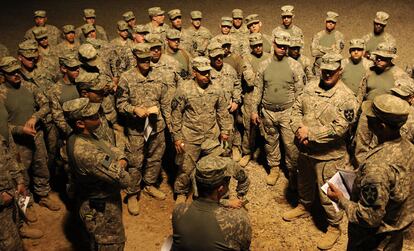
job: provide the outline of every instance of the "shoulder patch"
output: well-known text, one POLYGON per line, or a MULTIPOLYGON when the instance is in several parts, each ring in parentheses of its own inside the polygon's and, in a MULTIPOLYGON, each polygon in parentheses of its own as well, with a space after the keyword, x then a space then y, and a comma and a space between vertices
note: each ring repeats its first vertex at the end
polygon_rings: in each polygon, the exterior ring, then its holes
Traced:
POLYGON ((377 187, 373 184, 368 184, 364 186, 363 186, 361 190, 361 195, 363 200, 369 205, 373 205, 376 201, 378 198, 378 192, 377 187))
POLYGON ((344 111, 344 115, 347 121, 351 123, 352 122, 353 122, 355 114, 354 115, 354 110, 352 109, 345 109, 344 111))

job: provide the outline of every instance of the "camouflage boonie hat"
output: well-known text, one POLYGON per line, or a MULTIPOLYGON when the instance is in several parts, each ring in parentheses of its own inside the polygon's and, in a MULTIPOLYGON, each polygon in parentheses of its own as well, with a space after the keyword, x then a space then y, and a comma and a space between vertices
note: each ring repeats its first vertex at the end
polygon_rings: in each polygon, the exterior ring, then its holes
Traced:
POLYGON ((123 31, 128 30, 129 27, 127 22, 126 22, 122 20, 121 20, 117 22, 117 26, 119 31, 123 31))
POLYGON ((150 48, 152 48, 158 46, 162 46, 163 44, 161 36, 157 34, 148 34, 144 37, 146 42, 149 43, 150 48))
POLYGON ((43 27, 35 27, 32 32, 33 32, 33 34, 36 40, 39 40, 43 38, 47 38, 48 37, 48 33, 47 28, 43 27))
POLYGON ((287 32, 279 30, 277 30, 273 35, 273 39, 274 43, 278 44, 279 45, 285 45, 290 46, 290 34, 287 32))
POLYGON ((6 57, 1 58, 0 63, 0 69, 5 72, 8 73, 18 70, 21 68, 21 65, 19 61, 15 58, 10 56, 6 56, 6 57))
POLYGON ((352 49, 354 48, 359 49, 363 49, 364 51, 365 47, 365 41, 362 39, 351 39, 349 44, 349 48, 352 49))
POLYGON ((47 14, 45 10, 37 10, 35 11, 34 12, 34 17, 38 17, 45 18, 47 14))
POLYGON ((213 187, 220 185, 227 179, 231 176, 226 173, 227 167, 226 163, 221 157, 214 156, 210 157, 206 157, 202 158, 197 162, 196 166, 195 177, 197 184, 201 184, 213 187))
POLYGON ((39 55, 37 42, 33 39, 29 39, 22 42, 18 45, 18 54, 20 54, 27 58, 29 58, 38 57, 39 55))
POLYGON ((210 60, 204 57, 198 56, 200 57, 196 57, 191 60, 191 64, 193 68, 199 71, 208 71, 212 69, 211 65, 210 64, 210 60))
POLYGON ((81 64, 81 63, 78 59, 75 53, 69 53, 64 55, 60 57, 59 58, 59 64, 63 66, 70 67, 70 68, 80 66, 81 64))
POLYGON ((332 52, 328 52, 330 53, 326 53, 322 58, 322 59, 320 67, 321 70, 337 70, 341 65, 342 56, 340 54, 332 52))
POLYGON ((148 9, 148 13, 150 17, 158 16, 163 15, 164 15, 165 11, 164 11, 159 7, 152 7, 148 9))
POLYGON ((172 40, 179 39, 181 38, 181 34, 180 31, 179 31, 175 29, 169 29, 166 33, 166 38, 172 40))
POLYGON ((139 58, 147 58, 151 57, 150 50, 150 45, 147 43, 140 43, 138 44, 134 44, 132 48, 132 51, 135 56, 139 58))
POLYGON ((230 17, 222 17, 221 20, 221 26, 225 26, 232 27, 233 23, 232 25, 232 18, 230 17))
POLYGON ((213 42, 209 44, 208 47, 207 46, 209 56, 214 58, 220 55, 224 55, 224 51, 222 47, 222 44, 218 42, 213 42))
POLYGON ((252 15, 248 15, 245 19, 245 22, 247 26, 251 25, 252 24, 260 22, 259 15, 257 14, 250 14, 252 15))
POLYGON ((232 12, 232 18, 235 19, 243 19, 243 11, 240 9, 233 9, 232 12))
POLYGON ((85 36, 89 33, 93 31, 96 31, 96 27, 95 29, 94 25, 90 24, 84 24, 81 28, 83 33, 85 36))
POLYGON ((281 14, 282 18, 284 16, 294 16, 294 6, 290 5, 284 5, 286 6, 282 6, 281 9, 281 14))
POLYGON ((302 38, 297 36, 291 36, 290 40, 290 44, 289 47, 298 47, 303 48, 304 43, 302 38))
POLYGON ((134 25, 133 31, 136 33, 150 33, 150 32, 147 26, 145 25, 136 25, 135 27, 134 25))
POLYGON ((73 25, 64 25, 62 28, 63 33, 66 34, 71 32, 75 32, 75 26, 73 25))
POLYGON ((127 22, 131 20, 136 18, 133 12, 132 11, 128 11, 122 14, 122 16, 124 21, 127 22))
POLYGON ((403 125, 407 120, 409 114, 410 108, 409 104, 404 100, 400 98, 390 94, 384 94, 376 96, 372 101, 365 101, 362 106, 362 111, 369 117, 375 117, 377 118, 386 124, 399 127, 403 125))
POLYGON ((395 82, 395 87, 391 88, 391 91, 397 94, 402 97, 408 97, 414 95, 414 81, 411 79, 397 79, 395 82))
POLYGON ((203 12, 199 11, 195 10, 197 11, 191 11, 190 13, 191 19, 202 19, 202 13, 203 12))
POLYGON ((337 22, 337 18, 339 17, 339 14, 335 12, 331 11, 329 11, 327 12, 327 16, 325 20, 326 21, 331 21, 335 23, 337 22))
POLYGON ((84 118, 89 117, 98 113, 100 107, 100 103, 95 103, 89 102, 89 98, 78 98, 76 99, 70 100, 63 103, 62 108, 64 112, 67 116, 70 119, 74 120, 78 120, 84 118))
POLYGON ((388 20, 390 16, 389 15, 389 14, 383 11, 379 11, 376 13, 376 17, 374 18, 374 22, 377 23, 384 25, 387 25, 388 20))
POLYGON ((99 73, 89 73, 84 71, 79 74, 79 75, 75 80, 75 82, 79 88, 81 90, 100 91, 104 90, 106 87, 106 83, 102 81, 100 81, 99 77, 99 73))
POLYGON ((78 50, 79 54, 79 58, 81 62, 85 63, 91 66, 96 66, 99 64, 99 60, 97 51, 94 47, 93 45, 84 43, 80 46, 78 50))
POLYGON ((93 9, 87 8, 89 9, 84 9, 83 11, 85 19, 86 18, 96 18, 95 10, 93 9))
POLYGON ((180 9, 175 9, 168 11, 168 15, 170 20, 172 20, 178 17, 181 17, 182 16, 181 11, 180 9))
POLYGON ((392 43, 387 42, 383 42, 379 44, 378 45, 375 51, 374 50, 371 54, 380 56, 386 58, 395 58, 397 57, 396 52, 397 54, 397 49, 395 45, 392 43))
POLYGON ((225 149, 222 147, 221 146, 219 141, 218 140, 206 139, 201 145, 201 156, 210 155, 218 156, 225 152, 225 149))

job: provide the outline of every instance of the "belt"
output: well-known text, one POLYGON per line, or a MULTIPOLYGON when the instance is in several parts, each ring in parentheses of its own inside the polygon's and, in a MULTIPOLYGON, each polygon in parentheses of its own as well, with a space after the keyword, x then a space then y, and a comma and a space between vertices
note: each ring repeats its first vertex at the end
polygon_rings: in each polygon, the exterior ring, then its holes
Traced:
POLYGON ((283 111, 291 107, 292 105, 292 103, 288 103, 290 104, 280 105, 275 105, 261 104, 261 105, 264 109, 269 110, 274 112, 278 112, 283 111))

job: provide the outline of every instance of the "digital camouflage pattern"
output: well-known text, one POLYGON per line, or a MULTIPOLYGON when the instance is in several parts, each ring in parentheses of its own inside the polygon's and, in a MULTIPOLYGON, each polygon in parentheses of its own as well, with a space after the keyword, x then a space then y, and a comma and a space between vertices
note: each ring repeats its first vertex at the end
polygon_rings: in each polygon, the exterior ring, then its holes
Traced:
MULTIPOLYGON (((58 44, 61 42, 62 38, 62 32, 55 26, 47 24, 46 23, 44 27, 45 29, 46 27, 49 44, 53 46, 58 44)), ((24 39, 26 40, 31 39, 35 39, 33 32, 34 29, 38 28, 38 26, 34 26, 25 32, 24 39)))

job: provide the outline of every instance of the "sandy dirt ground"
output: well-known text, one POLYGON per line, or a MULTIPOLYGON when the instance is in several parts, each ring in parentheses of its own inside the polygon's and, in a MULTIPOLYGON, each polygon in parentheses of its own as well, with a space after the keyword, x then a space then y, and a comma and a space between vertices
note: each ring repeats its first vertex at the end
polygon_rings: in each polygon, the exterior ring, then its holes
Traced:
MULTIPOLYGON (((120 20, 123 12, 133 10, 136 14, 138 23, 148 23, 147 9, 152 6, 160 6, 167 11, 174 8, 180 8, 184 14, 184 26, 189 25, 189 11, 194 10, 202 10, 204 18, 203 24, 215 34, 218 32, 218 24, 221 16, 230 16, 232 8, 242 8, 246 15, 254 13, 260 14, 264 32, 269 34, 274 27, 280 23, 280 5, 292 4, 296 7, 294 23, 304 30, 306 48, 302 52, 309 57, 309 47, 313 34, 324 28, 325 11, 331 10, 340 13, 337 29, 343 32, 347 40, 360 37, 372 30, 372 21, 376 11, 383 10, 391 14, 391 18, 386 30, 396 37, 399 57, 396 62, 400 67, 413 61, 414 51, 411 46, 412 42, 414 7, 414 0, 389 1, 385 0, 345 1, 330 1, 326 0, 316 1, 299 0, 295 1, 268 1, 264 0, 250 1, 231 0, 227 1, 134 1, 91 1, 87 0, 65 1, 47 0, 39 1, 25 0, 23 1, 3 1, 0 19, 0 42, 6 45, 14 55, 17 45, 22 39, 24 32, 32 26, 32 12, 37 9, 44 9, 48 11, 49 23, 60 27, 66 24, 82 25, 82 8, 95 8, 97 13, 97 23, 105 27, 110 37, 114 38, 116 34, 116 21, 120 20)), ((283 222, 281 214, 290 208, 292 202, 286 192, 287 180, 282 176, 275 187, 269 187, 264 184, 266 172, 261 165, 251 162, 246 168, 251 178, 251 190, 248 196, 250 202, 247 206, 253 227, 252 250, 316 250, 316 243, 326 226, 319 212, 320 208, 314 207, 314 218, 301 219, 292 223, 283 222)), ((161 184, 161 189, 168 194, 167 200, 161 202, 142 196, 141 205, 142 209, 140 216, 134 217, 128 215, 124 204, 124 221, 127 237, 126 250, 159 250, 165 238, 171 234, 171 215, 173 204, 171 185, 166 181, 161 184)), ((51 212, 35 205, 40 221, 34 225, 46 232, 44 238, 37 241, 25 241, 28 250, 81 250, 85 247, 80 243, 81 235, 76 218, 67 208, 58 212, 51 212)), ((333 250, 346 250, 346 218, 341 225, 344 233, 333 250)), ((403 250, 414 250, 413 234, 409 234, 403 250)), ((52 195, 62 201, 57 193, 52 195)), ((347 55, 347 46, 342 55, 347 55)))

